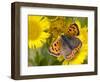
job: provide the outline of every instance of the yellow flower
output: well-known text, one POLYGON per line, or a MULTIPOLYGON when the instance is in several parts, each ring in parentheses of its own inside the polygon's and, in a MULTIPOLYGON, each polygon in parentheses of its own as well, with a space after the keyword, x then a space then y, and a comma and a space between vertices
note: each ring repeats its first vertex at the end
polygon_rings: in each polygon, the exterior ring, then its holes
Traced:
MULTIPOLYGON (((63 65, 74 64, 82 64, 87 57, 88 55, 88 31, 86 25, 85 27, 81 27, 81 25, 79 21, 77 19, 76 24, 79 26, 80 34, 81 35, 77 36, 82 42, 82 46, 79 52, 77 53, 75 58, 69 61, 65 60, 63 61, 63 65)), ((61 61, 62 60, 64 59, 62 57, 58 57, 60 58, 56 58, 61 61)))
POLYGON ((51 37, 56 38, 63 33, 64 33, 64 32, 66 28, 66 26, 65 17, 62 17, 58 16, 60 17, 55 17, 55 19, 50 20, 51 24, 50 22, 50 28, 49 33, 53 36, 51 37))
POLYGON ((28 16, 28 47, 31 48, 38 48, 42 46, 43 46, 43 44, 47 41, 45 40, 49 37, 49 33, 46 32, 48 29, 50 25, 48 19, 46 17, 40 16, 30 16, 32 15, 28 16))

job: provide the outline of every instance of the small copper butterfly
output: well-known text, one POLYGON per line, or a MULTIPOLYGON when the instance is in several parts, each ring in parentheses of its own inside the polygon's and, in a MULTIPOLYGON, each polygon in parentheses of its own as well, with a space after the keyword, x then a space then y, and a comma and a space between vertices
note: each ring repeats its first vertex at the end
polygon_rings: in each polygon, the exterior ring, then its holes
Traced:
POLYGON ((69 60, 73 59, 75 56, 75 55, 80 49, 82 45, 82 43, 80 39, 74 36, 78 36, 79 34, 79 29, 77 24, 75 23, 74 23, 72 24, 68 27, 67 34, 66 35, 62 35, 60 36, 52 43, 51 44, 49 48, 49 53, 50 51, 51 55, 58 57, 58 56, 63 55, 64 57, 64 59, 69 60))

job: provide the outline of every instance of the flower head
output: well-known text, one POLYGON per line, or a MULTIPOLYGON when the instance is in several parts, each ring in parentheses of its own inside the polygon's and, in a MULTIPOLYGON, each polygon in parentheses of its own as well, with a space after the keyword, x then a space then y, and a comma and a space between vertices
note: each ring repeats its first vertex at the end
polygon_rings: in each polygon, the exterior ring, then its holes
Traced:
POLYGON ((44 43, 45 43, 47 38, 49 37, 49 33, 46 32, 49 27, 50 24, 49 23, 48 19, 46 17, 40 16, 30 16, 32 15, 28 16, 28 47, 31 48, 38 48, 42 46, 43 44, 44 43))
POLYGON ((64 33, 64 32, 66 28, 66 26, 65 17, 57 17, 54 19, 50 20, 50 28, 49 32, 52 36, 52 37, 56 38, 63 33, 64 33))

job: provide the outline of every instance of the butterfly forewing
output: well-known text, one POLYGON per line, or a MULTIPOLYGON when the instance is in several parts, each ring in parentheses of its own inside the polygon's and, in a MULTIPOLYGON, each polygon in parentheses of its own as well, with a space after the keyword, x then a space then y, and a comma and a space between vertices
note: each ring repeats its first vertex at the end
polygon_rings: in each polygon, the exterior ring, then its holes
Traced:
POLYGON ((60 55, 61 51, 61 38, 59 36, 51 45, 49 49, 49 50, 51 54, 51 55, 56 56, 60 56, 61 54, 60 55))
POLYGON ((79 31, 78 25, 75 23, 71 24, 68 28, 67 33, 67 35, 73 37, 74 36, 78 36, 80 34, 79 31))

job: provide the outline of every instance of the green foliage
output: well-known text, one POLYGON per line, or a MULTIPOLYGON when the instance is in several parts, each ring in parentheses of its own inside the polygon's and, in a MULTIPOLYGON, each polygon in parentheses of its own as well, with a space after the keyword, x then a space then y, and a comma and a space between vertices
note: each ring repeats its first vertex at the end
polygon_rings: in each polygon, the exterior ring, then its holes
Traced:
POLYGON ((45 44, 42 48, 34 49, 29 49, 28 52, 29 50, 28 64, 30 66, 44 66, 57 65, 61 65, 62 63, 63 62, 59 62, 56 57, 53 56, 49 54, 47 44, 45 44))
POLYGON ((88 18, 86 17, 79 17, 78 20, 80 21, 81 25, 81 27, 85 27, 84 26, 88 27, 88 18))
POLYGON ((80 21, 81 27, 85 27, 84 26, 88 27, 88 18, 86 17, 66 17, 66 23, 71 23, 76 21, 76 20, 80 21))

